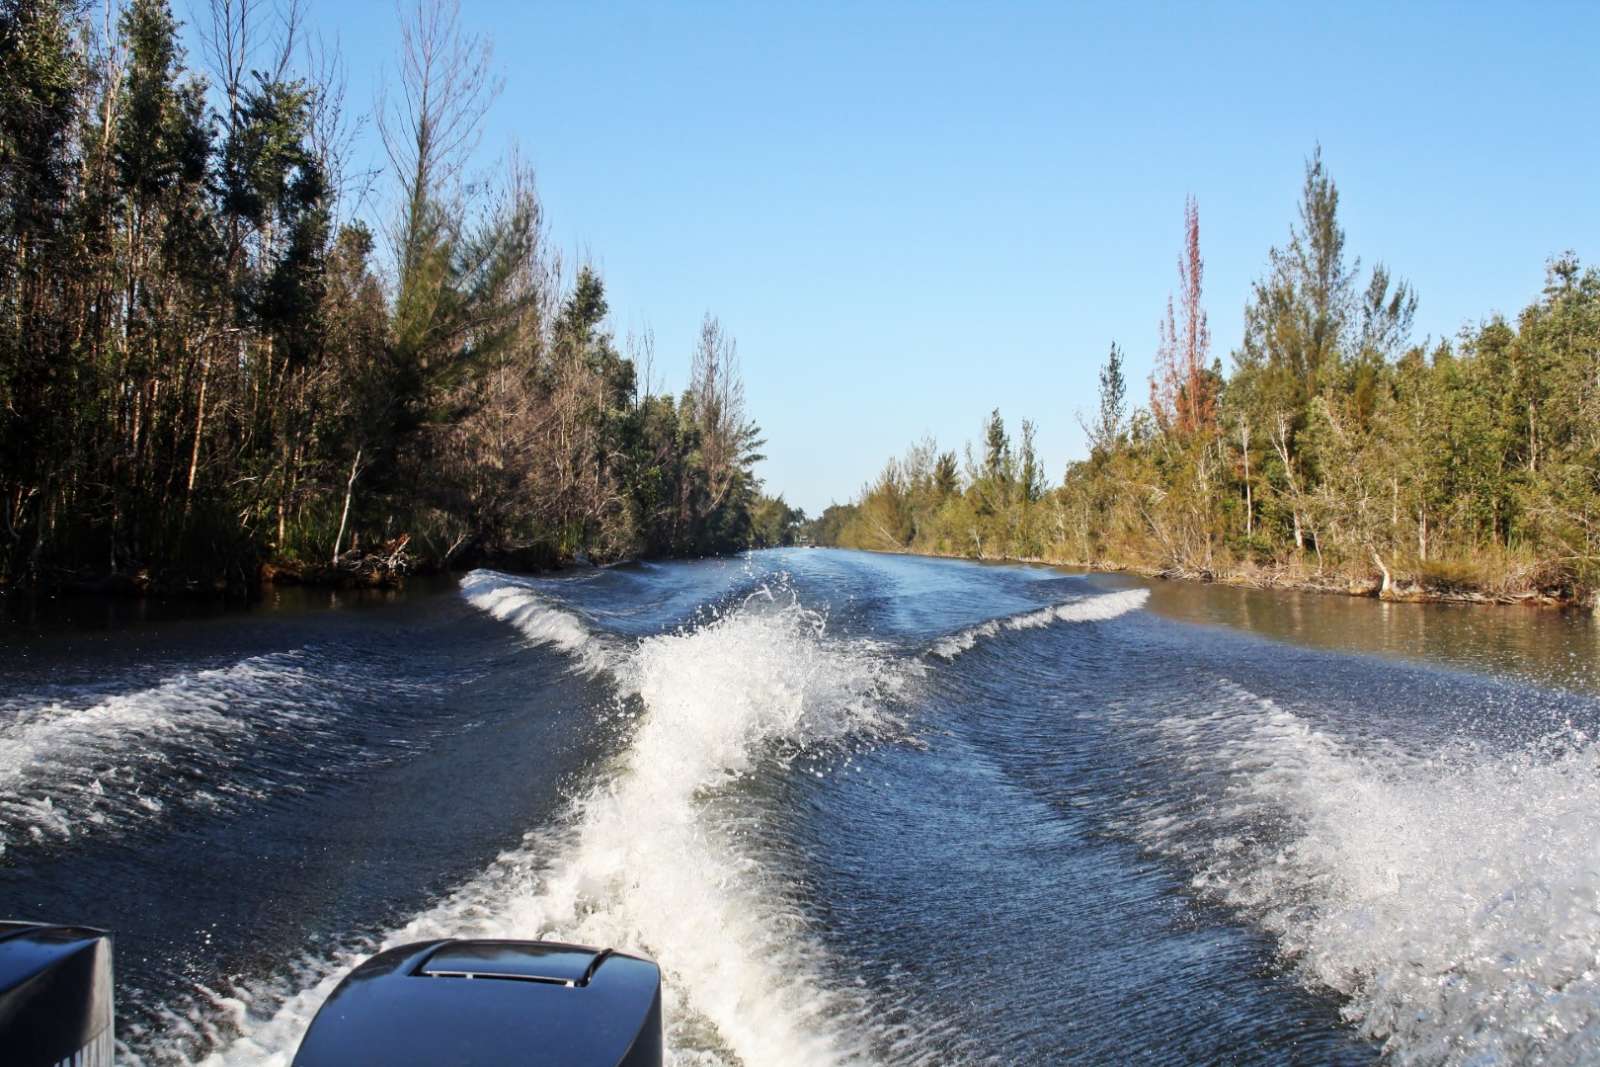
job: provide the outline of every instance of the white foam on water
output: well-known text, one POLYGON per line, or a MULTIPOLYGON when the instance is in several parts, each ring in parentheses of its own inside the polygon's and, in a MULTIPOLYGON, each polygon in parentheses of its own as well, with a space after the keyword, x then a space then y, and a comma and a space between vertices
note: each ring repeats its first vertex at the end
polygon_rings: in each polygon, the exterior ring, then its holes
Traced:
POLYGON ((20 835, 35 838, 70 838, 86 829, 164 810, 160 799, 147 794, 180 749, 189 760, 229 762, 228 751, 257 730, 258 722, 238 710, 270 697, 278 705, 272 714, 283 721, 306 714, 305 707, 286 703, 304 698, 308 705, 323 685, 292 652, 250 658, 227 667, 176 673, 153 687, 78 701, 60 697, 44 700, 14 699, 0 711, 0 850, 20 835))
POLYGON ((1039 628, 1059 622, 1084 622, 1107 621, 1143 607, 1150 596, 1147 590, 1137 589, 1086 597, 986 622, 940 639, 931 648, 933 654, 947 660, 952 660, 975 646, 980 640, 993 637, 1005 630, 1019 630, 1039 628))
POLYGON ((580 669, 591 676, 610 671, 621 665, 625 656, 612 640, 595 632, 574 612, 558 607, 523 579, 492 570, 474 570, 460 580, 461 592, 473 606, 515 627, 533 644, 551 646, 572 656, 580 669))
POLYGON ((1179 758, 1182 776, 1209 776, 1213 784, 1198 804, 1192 796, 1130 820, 1137 837, 1195 870, 1193 886, 1203 897, 1236 909, 1275 937, 1283 956, 1311 987, 1332 989, 1348 998, 1344 1014, 1398 1063, 1500 1064, 1593 1062, 1600 1057, 1600 745, 1580 732, 1508 753, 1465 747, 1428 757, 1380 743, 1343 741, 1283 707, 1233 687, 1208 714, 1165 719, 1155 728, 1154 744, 1179 758))
MULTIPOLYGON (((624 690, 638 692, 641 708, 628 745, 598 784, 576 801, 562 829, 532 836, 446 900, 369 945, 308 965, 276 981, 207 995, 189 1011, 175 1011, 159 1035, 132 1035, 134 1044, 161 1043, 146 1055, 151 1062, 183 1062, 184 1043, 210 1049, 196 1063, 286 1065, 316 1010, 348 969, 376 948, 436 937, 545 938, 645 952, 663 967, 669 1058, 673 1064, 818 1065, 865 1062, 868 1007, 858 993, 830 991, 817 979, 821 952, 803 935, 806 919, 787 891, 791 879, 768 867, 748 819, 717 816, 740 797, 728 789, 760 767, 897 730, 887 705, 902 682, 901 670, 869 643, 832 640, 816 614, 757 595, 743 606, 691 631, 644 639, 625 662, 612 663, 624 690)), ((472 593, 491 612, 505 603, 482 578, 472 593)), ((507 621, 530 618, 515 609, 507 621)))

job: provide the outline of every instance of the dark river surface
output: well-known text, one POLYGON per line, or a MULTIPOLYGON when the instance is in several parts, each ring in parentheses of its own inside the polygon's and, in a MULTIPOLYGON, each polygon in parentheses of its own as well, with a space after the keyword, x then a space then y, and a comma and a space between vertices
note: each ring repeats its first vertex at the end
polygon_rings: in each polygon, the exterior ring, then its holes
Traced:
POLYGON ((127 1063, 287 1064, 310 1017, 345 970, 379 946, 437 936, 546 937, 640 951, 662 963, 673 1064, 1499 1063, 1600 1061, 1600 626, 1586 613, 1405 605, 828 550, 785 550, 720 561, 631 565, 538 579, 481 571, 387 596, 285 594, 249 612, 209 613, 99 604, 11 608, 0 641, 0 917, 92 923, 116 933, 120 1058, 127 1063))

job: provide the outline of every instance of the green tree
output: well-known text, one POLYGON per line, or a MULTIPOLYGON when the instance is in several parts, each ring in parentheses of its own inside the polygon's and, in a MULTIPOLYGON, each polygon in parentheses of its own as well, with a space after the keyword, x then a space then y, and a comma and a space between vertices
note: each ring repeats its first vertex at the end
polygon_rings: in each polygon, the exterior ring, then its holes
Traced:
POLYGON ((1091 449, 1102 452, 1116 448, 1122 443, 1127 412, 1127 392, 1124 368, 1125 358, 1119 346, 1112 341, 1106 361, 1099 371, 1098 413, 1093 424, 1087 428, 1091 449))

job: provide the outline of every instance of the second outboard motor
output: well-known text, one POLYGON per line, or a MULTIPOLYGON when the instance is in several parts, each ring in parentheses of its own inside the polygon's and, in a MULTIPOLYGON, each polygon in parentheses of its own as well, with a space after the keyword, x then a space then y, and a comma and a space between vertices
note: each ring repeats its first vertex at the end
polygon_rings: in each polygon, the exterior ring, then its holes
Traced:
POLYGON ((111 941, 103 931, 81 927, 60 926, 0 921, 0 1061, 10 1067, 111 1067, 114 1043, 111 941))
POLYGON ((357 1065, 482 1067, 532 1063, 580 1067, 661 1067, 663 1055, 659 968, 651 961, 606 950, 549 942, 481 940, 437 940, 401 946, 375 955, 349 973, 321 1008, 298 1049, 293 1067, 353 1067, 357 1065))

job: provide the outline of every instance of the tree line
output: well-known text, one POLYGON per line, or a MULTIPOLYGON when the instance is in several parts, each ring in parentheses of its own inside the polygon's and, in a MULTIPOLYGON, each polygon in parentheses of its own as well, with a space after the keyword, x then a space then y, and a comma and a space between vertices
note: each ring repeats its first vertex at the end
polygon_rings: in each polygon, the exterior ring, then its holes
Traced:
POLYGON ((746 405, 735 339, 709 313, 694 343, 689 387, 675 397, 654 385, 654 338, 647 330, 620 343, 608 326, 604 282, 589 266, 569 272, 550 245, 530 167, 514 156, 483 175, 473 170, 485 115, 499 88, 487 41, 462 29, 452 0, 422 0, 406 15, 397 76, 374 109, 384 165, 367 171, 353 162, 362 124, 347 106, 340 57, 307 35, 297 1, 211 0, 198 17, 199 58, 190 61, 168 0, 122 0, 99 9, 79 0, 0 0, 0 582, 37 581, 65 574, 137 574, 249 584, 264 559, 299 569, 353 567, 356 560, 452 565, 485 558, 539 565, 585 553, 594 558, 720 552, 793 529, 788 509, 763 497, 752 469, 763 441, 746 405))
POLYGON ((1600 584, 1600 273, 1567 253, 1550 261, 1544 290, 1512 321, 1496 314, 1451 340, 1416 342, 1410 337, 1418 296, 1380 262, 1367 270, 1347 253, 1335 186, 1318 149, 1307 161, 1297 220, 1283 245, 1273 248, 1244 308, 1245 333, 1228 370, 1210 352, 1197 205, 1188 202, 1176 295, 1166 303, 1146 403, 1133 404, 1124 350, 1113 343, 1099 374, 1097 409, 1080 417, 1089 440, 1088 458, 1068 463, 1060 485, 1046 486, 1027 420, 1015 448, 998 410, 984 423, 979 451, 942 451, 930 439, 890 462, 852 504, 832 507, 808 529, 821 543, 988 558, 1041 559, 1193 577, 1335 585, 1392 596, 1425 592, 1584 599, 1600 584))

